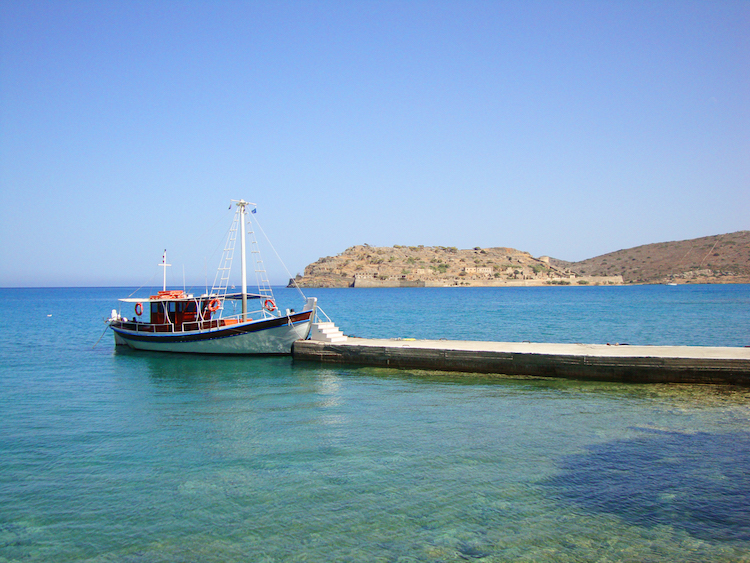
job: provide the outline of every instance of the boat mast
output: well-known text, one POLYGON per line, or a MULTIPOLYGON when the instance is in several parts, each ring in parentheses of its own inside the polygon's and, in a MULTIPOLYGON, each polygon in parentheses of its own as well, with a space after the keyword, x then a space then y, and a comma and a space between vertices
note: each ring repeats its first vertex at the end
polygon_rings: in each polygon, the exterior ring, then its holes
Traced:
POLYGON ((246 261, 246 228, 245 221, 246 205, 256 205, 242 200, 234 200, 239 208, 239 210, 241 217, 241 253, 242 297, 242 320, 247 321, 247 284, 246 261))

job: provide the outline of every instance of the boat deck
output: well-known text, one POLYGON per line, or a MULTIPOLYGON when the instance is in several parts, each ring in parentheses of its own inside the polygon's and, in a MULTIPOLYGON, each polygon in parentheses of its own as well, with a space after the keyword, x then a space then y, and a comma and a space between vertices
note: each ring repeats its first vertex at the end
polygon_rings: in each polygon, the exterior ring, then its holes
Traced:
POLYGON ((292 352, 295 360, 388 367, 497 374, 658 383, 674 382, 685 383, 712 383, 750 385, 750 348, 681 346, 651 346, 490 342, 468 341, 364 339, 350 337, 344 342, 331 343, 311 340, 295 342, 292 352))

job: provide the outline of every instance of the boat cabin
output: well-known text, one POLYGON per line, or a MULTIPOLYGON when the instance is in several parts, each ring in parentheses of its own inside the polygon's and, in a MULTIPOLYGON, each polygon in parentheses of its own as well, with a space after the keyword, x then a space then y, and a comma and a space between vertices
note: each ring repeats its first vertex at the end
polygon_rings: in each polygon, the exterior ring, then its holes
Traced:
MULTIPOLYGON (((162 295, 150 296, 149 300, 150 306, 150 323, 159 325, 173 323, 179 331, 185 322, 193 323, 200 319, 208 320, 211 318, 212 311, 208 311, 208 304, 205 299, 195 298, 190 298, 185 294, 179 296, 175 295, 162 296, 162 295)), ((159 294, 166 293, 174 293, 172 292, 159 292, 159 294)))
MULTIPOLYGON (((197 297, 179 290, 165 290, 141 300, 129 298, 120 301, 136 303, 134 310, 135 316, 129 321, 121 322, 122 327, 131 330, 151 332, 177 332, 201 330, 221 327, 239 323, 239 318, 222 318, 220 313, 213 317, 222 307, 222 302, 226 299, 240 299, 242 294, 227 294, 221 300, 215 296, 204 295, 197 297)), ((259 298, 259 295, 247 294, 248 299, 259 298)))

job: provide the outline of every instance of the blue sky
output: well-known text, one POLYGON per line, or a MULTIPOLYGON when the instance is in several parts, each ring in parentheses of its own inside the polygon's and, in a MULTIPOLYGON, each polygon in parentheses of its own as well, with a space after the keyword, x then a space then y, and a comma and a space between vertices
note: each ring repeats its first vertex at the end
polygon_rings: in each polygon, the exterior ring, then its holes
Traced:
MULTIPOLYGON (((355 244, 509 247, 574 261, 632 246, 750 229, 750 2, 566 1, 328 1, 274 2, 66 1, 4 0, 0 5, 0 286, 138 285, 159 279, 161 252, 168 249, 172 284, 211 282, 230 217, 229 200, 241 198, 258 203, 258 218, 292 275, 320 257, 334 255, 355 244)), ((272 282, 285 283, 287 273, 265 252, 272 282)))

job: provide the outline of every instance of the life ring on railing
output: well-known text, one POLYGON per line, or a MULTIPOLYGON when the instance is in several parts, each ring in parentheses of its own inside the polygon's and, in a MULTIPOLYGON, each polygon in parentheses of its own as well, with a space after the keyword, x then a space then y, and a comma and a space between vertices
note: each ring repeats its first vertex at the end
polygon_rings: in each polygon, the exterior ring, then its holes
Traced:
POLYGON ((220 302, 218 299, 214 299, 212 300, 211 300, 208 306, 208 310, 212 313, 216 311, 220 308, 220 302))
POLYGON ((269 311, 273 311, 277 308, 274 301, 271 299, 266 299, 264 303, 264 308, 269 311))
POLYGON ((135 304, 135 313, 137 316, 141 316, 143 312, 143 308, 142 303, 139 302, 135 304))

